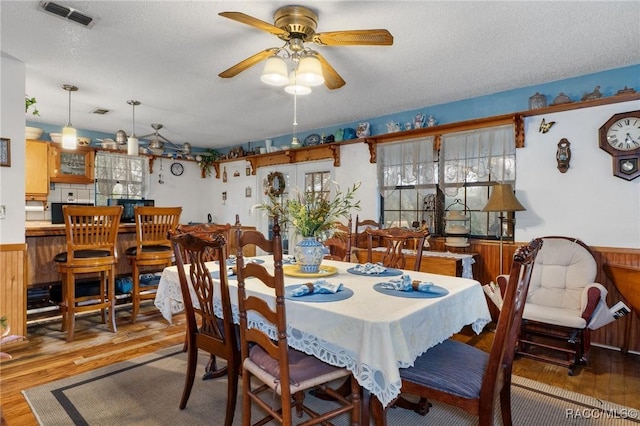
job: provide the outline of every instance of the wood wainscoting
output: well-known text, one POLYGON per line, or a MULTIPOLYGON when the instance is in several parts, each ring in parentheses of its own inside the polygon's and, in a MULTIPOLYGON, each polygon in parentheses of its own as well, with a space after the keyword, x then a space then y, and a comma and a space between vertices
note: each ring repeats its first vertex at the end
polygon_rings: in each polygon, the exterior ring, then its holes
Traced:
MULTIPOLYGON (((26 342, 27 332, 26 305, 27 271, 27 245, 24 243, 16 244, 4 244, 0 245, 0 316, 6 316, 11 335, 23 336, 26 342)), ((12 343, 8 343, 7 346, 21 344, 20 340, 12 343)))
MULTIPOLYGON (((640 249, 590 246, 595 256, 598 266, 598 273, 596 277, 596 282, 601 283, 608 291, 607 304, 611 306, 623 299, 613 284, 607 278, 602 268, 603 264, 608 263, 625 266, 640 267, 640 249)), ((627 321, 631 321, 631 328, 629 350, 640 354, 640 313, 634 312, 602 328, 592 331, 591 336, 592 343, 618 349, 623 346, 625 325, 627 321)), ((484 284, 495 281, 499 271, 499 262, 500 245, 498 241, 480 240, 469 240, 470 245, 464 252, 479 254, 475 258, 477 262, 473 265, 474 273, 474 278, 484 284)), ((503 271, 509 271, 512 261, 513 252, 525 242, 503 242, 503 271)), ((429 240, 430 250, 445 251, 444 238, 433 238, 429 240)), ((498 310, 489 302, 491 312, 493 317, 497 320, 498 310)), ((634 283, 637 287, 640 293, 640 283, 634 283)))

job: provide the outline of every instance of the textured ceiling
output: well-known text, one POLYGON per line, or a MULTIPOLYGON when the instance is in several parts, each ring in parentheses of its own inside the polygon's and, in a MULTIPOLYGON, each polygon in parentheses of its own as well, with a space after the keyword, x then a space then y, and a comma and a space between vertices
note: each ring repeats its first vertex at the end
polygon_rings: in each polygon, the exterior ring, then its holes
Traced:
MULTIPOLYGON (((41 117, 28 117, 39 122, 64 125, 68 118, 68 95, 60 86, 66 83, 80 87, 72 96, 71 123, 76 127, 115 134, 119 128, 131 132, 132 116, 129 98, 142 102, 136 109, 136 135, 152 133, 151 123, 163 123, 161 134, 176 143, 188 142, 197 147, 221 147, 288 134, 292 132, 293 96, 259 82, 261 63, 231 79, 220 79, 217 74, 258 51, 283 44, 275 36, 217 15, 223 11, 239 11, 271 23, 274 10, 289 3, 273 1, 58 1, 98 19, 92 30, 38 10, 38 1, 1 1, 1 52, 26 63, 26 93, 37 98, 41 117), (90 113, 99 106, 112 112, 103 116, 90 113)), ((378 47, 362 46, 312 47, 319 51, 347 82, 343 88, 331 91, 322 86, 306 97, 298 98, 299 132, 503 91, 640 63, 640 1, 590 2, 484 2, 318 1, 303 3, 319 13, 318 31, 387 28, 395 38, 393 46, 378 47)))

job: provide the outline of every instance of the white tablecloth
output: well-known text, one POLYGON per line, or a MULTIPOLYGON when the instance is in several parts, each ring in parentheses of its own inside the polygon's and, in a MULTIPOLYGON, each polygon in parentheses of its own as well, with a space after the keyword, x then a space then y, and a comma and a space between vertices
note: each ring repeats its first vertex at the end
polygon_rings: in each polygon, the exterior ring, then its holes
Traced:
MULTIPOLYGON (((373 284, 389 279, 384 277, 354 275, 345 271, 356 264, 324 260, 323 264, 337 266, 339 273, 327 278, 331 282, 342 283, 355 293, 351 298, 337 302, 315 303, 287 299, 288 342, 291 347, 313 355, 330 364, 347 368, 352 371, 362 386, 377 396, 385 406, 399 394, 401 385, 399 368, 409 367, 420 354, 450 337, 470 323, 477 334, 491 319, 484 294, 480 284, 476 280, 410 271, 406 272, 414 279, 431 282, 450 291, 445 297, 412 299, 385 295, 373 289, 373 284)), ((163 270, 155 300, 163 316, 170 322, 172 315, 183 310, 182 298, 176 265, 163 270)), ((237 280, 229 279, 234 322, 239 323, 237 303, 237 280)), ((249 324, 269 331, 275 339, 275 331, 272 325, 258 318, 249 317, 249 324)), ((249 278, 246 283, 248 293, 264 293, 264 286, 249 278)), ((299 284, 314 280, 287 276, 284 285, 299 284)), ((263 256, 266 268, 272 266, 272 256, 263 256)), ((216 314, 221 316, 220 301, 214 299, 216 314)), ((207 265, 210 270, 217 270, 218 265, 212 262, 207 265)), ((274 298, 264 295, 273 304, 274 298)))

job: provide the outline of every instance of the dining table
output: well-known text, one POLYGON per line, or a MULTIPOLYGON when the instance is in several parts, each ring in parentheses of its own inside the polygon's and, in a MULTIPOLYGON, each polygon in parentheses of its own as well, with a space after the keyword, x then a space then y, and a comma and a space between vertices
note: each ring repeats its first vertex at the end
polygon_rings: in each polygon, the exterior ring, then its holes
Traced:
MULTIPOLYGON (((401 387, 400 369, 412 366, 417 357, 469 325, 478 335, 491 318, 484 293, 479 282, 472 279, 412 271, 388 269, 381 273, 369 274, 361 272, 359 264, 324 259, 317 274, 302 274, 295 264, 284 264, 288 337, 288 346, 314 356, 329 364, 349 369, 364 389, 377 396, 385 407, 399 395, 401 387), (319 280, 342 285, 342 289, 334 294, 313 294, 296 297, 291 294, 291 290, 319 280), (402 279, 406 274, 412 282, 430 284, 433 291, 401 291, 389 289, 389 281, 402 279)), ((155 305, 165 319, 171 323, 172 316, 183 311, 184 307, 176 265, 163 269, 155 299, 155 305)), ((276 304, 273 292, 255 278, 247 278, 244 283, 247 293, 262 296, 272 307, 276 304)), ((239 324, 237 280, 234 274, 228 280, 234 323, 239 324)), ((248 327, 260 327, 276 339, 276 331, 273 325, 255 314, 248 316, 248 327)), ((267 255, 245 258, 245 262, 258 262, 273 272, 273 256, 267 255)), ((219 262, 206 262, 215 284, 219 282, 219 262)), ((222 317, 221 302, 216 288, 214 299, 214 310, 217 316, 222 317)), ((191 287, 193 301, 198 301, 191 287)))

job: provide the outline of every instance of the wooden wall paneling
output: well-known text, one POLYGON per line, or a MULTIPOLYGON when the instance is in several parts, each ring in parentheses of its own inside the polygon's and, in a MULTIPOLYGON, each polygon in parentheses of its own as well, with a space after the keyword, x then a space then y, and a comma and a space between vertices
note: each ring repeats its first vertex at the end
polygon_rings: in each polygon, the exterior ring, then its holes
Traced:
MULTIPOLYGON (((0 246, 0 316, 6 316, 8 325, 10 326, 10 334, 14 335, 23 336, 25 341, 12 343, 15 344, 25 343, 27 334, 26 323, 26 282, 27 244, 4 244, 0 246)), ((13 345, 11 342, 5 346, 13 345)))

